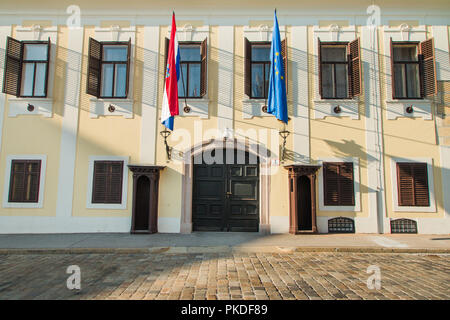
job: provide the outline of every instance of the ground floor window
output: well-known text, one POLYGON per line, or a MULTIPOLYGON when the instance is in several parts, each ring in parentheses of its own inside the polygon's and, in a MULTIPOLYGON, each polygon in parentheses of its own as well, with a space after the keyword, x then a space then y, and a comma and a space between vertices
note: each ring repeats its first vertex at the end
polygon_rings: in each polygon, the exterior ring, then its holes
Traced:
POLYGON ((121 203, 122 197, 123 169, 123 161, 94 161, 94 170, 92 199, 92 203, 121 203))
POLYGON ((403 162, 401 163, 397 163, 397 171, 398 201, 398 206, 419 206, 426 207, 430 205, 428 183, 427 163, 411 163, 403 162))
POLYGON ((39 194, 39 188, 41 165, 41 160, 12 160, 11 165, 11 172, 8 202, 38 202, 39 194))

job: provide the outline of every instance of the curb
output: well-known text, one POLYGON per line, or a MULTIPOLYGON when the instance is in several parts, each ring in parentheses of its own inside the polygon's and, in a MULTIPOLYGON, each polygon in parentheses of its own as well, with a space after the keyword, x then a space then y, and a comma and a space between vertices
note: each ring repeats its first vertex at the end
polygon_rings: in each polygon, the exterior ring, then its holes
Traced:
POLYGON ((34 249, 30 248, 24 249, 0 249, 0 255, 25 254, 196 254, 219 253, 279 253, 312 252, 331 252, 354 253, 405 253, 416 254, 420 253, 425 254, 450 254, 450 248, 389 248, 367 247, 290 247, 268 246, 256 247, 209 246, 197 247, 162 247, 140 248, 42 248, 34 249))

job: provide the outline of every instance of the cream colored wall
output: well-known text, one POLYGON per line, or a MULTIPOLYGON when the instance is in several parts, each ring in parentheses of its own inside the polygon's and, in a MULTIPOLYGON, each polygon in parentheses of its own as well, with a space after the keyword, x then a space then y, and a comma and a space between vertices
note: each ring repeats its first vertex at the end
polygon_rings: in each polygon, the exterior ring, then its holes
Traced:
MULTIPOLYGON (((53 117, 49 118, 33 115, 20 115, 13 117, 8 117, 9 104, 6 98, 6 102, 4 112, 4 119, 0 159, 0 172, 10 175, 10 172, 5 172, 6 166, 6 157, 9 155, 46 155, 47 159, 45 177, 44 196, 43 207, 30 209, 26 208, 1 208, 0 215, 5 216, 55 216, 56 208, 59 162, 59 151, 61 131, 61 116, 63 108, 64 90, 64 65, 66 58, 67 34, 67 28, 59 26, 58 31, 56 57, 52 57, 56 60, 55 74, 48 77, 55 77, 53 92, 53 117)), ((4 176, 2 173, 2 178, 0 184, 0 194, 3 194, 4 185, 3 180, 4 176)), ((15 34, 17 26, 13 26, 11 36, 15 38, 15 34)), ((48 26, 48 21, 36 21, 32 23, 41 23, 48 26)))

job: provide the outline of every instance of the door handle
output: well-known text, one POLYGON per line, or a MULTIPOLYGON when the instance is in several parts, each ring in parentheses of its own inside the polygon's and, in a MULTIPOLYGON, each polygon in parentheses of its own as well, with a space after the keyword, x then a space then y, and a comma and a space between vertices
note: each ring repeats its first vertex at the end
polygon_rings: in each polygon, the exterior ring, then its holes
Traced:
POLYGON ((230 191, 226 192, 226 196, 228 197, 233 194, 231 193, 233 192, 228 192, 230 191))

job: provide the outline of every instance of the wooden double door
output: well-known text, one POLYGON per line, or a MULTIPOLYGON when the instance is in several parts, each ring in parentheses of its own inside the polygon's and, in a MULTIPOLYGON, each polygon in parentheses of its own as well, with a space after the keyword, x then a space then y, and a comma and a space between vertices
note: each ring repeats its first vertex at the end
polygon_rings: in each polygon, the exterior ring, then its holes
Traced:
POLYGON ((194 231, 228 231, 257 232, 259 227, 259 170, 258 159, 246 152, 234 150, 219 149, 208 153, 194 159, 193 180, 193 199, 192 218, 194 231), (215 157, 216 161, 210 159, 215 157))

